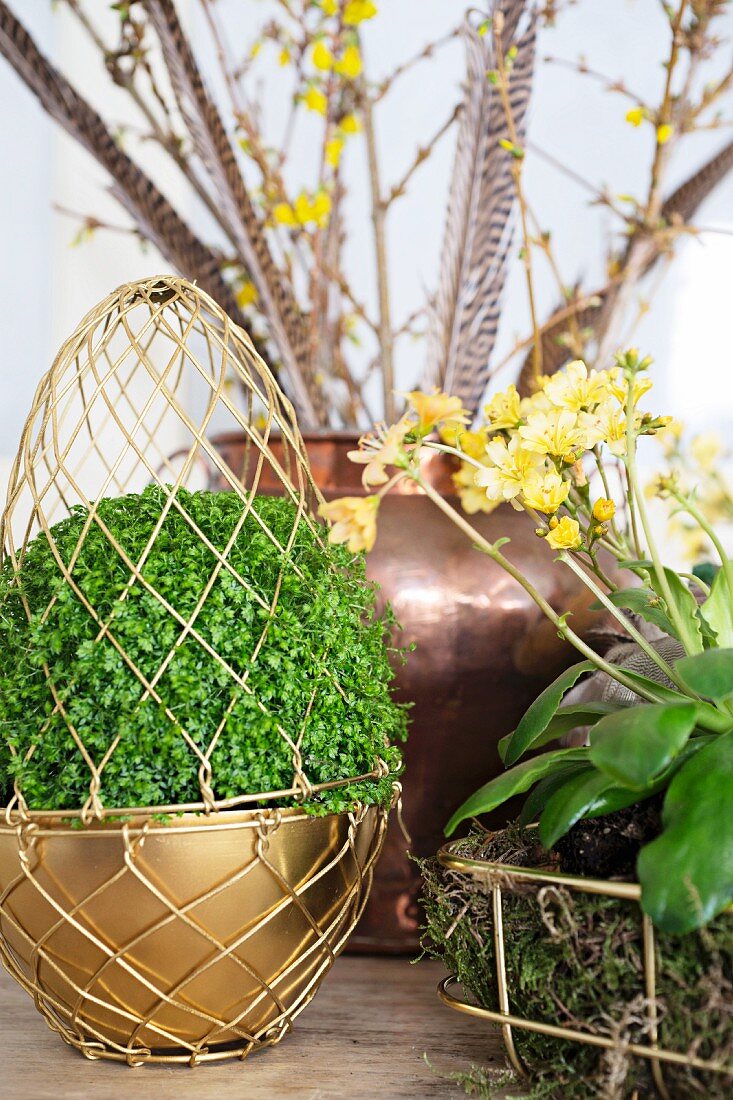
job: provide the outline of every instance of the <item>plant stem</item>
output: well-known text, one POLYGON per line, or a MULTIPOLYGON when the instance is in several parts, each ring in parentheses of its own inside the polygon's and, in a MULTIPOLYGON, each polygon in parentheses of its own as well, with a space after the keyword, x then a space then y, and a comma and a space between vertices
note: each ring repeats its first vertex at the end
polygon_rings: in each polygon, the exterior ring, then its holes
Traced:
POLYGON ((634 626, 633 624, 584 571, 564 550, 559 553, 559 560, 569 567, 589 589, 604 606, 609 613, 620 623, 626 632, 650 659, 683 693, 687 694, 688 690, 672 668, 634 626))
POLYGON ((698 649, 682 616, 674 599, 656 544, 636 471, 636 436, 634 430, 635 407, 634 388, 634 376, 628 378, 628 393, 626 407, 626 440, 627 444, 625 464, 627 473, 630 498, 635 500, 651 558, 656 578, 666 603, 669 616, 676 628, 679 638, 688 654, 696 653, 698 649))
MULTIPOLYGON (((693 517, 711 541, 721 561, 721 565, 728 583, 729 591, 733 596, 733 562, 728 556, 714 529, 700 511, 691 501, 676 490, 671 490, 671 494, 684 510, 693 517)), ((700 583, 698 578, 694 578, 696 582, 700 583)))
POLYGON ((467 535, 474 545, 493 560, 519 584, 556 628, 560 636, 568 641, 587 659, 593 662, 599 670, 604 672, 631 692, 644 698, 649 702, 658 703, 664 701, 645 687, 626 678, 622 669, 607 662, 580 638, 555 611, 549 603, 541 594, 522 574, 493 544, 489 542, 430 485, 421 478, 418 471, 408 473, 423 490, 428 497, 447 517, 450 521, 467 535))

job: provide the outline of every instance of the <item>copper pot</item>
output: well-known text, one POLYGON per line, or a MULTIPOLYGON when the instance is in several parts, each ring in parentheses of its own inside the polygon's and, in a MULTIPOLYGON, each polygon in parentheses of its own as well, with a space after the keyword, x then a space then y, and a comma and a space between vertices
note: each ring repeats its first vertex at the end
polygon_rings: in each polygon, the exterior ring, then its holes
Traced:
MULTIPOLYGON (((396 697, 412 703, 410 735, 406 746, 403 809, 413 856, 430 856, 444 842, 443 827, 454 810, 476 787, 501 771, 497 742, 514 727, 532 700, 574 657, 573 649, 559 640, 555 631, 520 585, 487 557, 477 552, 459 530, 410 482, 402 482, 381 502, 377 543, 367 559, 367 574, 381 585, 382 599, 390 602, 401 626, 395 643, 415 647, 406 664, 397 668, 396 697)), ((417 902, 420 877, 396 820, 391 821, 365 913, 349 944, 350 950, 411 953, 417 949, 420 918, 417 902)), ((556 609, 573 613, 573 629, 582 630, 594 616, 588 609, 587 591, 572 573, 553 564, 551 550, 535 535, 528 517, 505 505, 490 515, 473 517, 477 530, 490 541, 509 536, 508 557, 556 609)), ((353 433, 306 434, 305 442, 314 478, 326 498, 362 494, 361 468, 350 462, 346 452, 357 444, 353 433)), ((432 453, 423 474, 458 507, 451 480, 452 460, 432 453)), ((245 469, 246 446, 243 436, 233 433, 212 440, 226 462, 238 474, 245 469)), ((259 491, 279 491, 278 482, 262 479, 259 491)))

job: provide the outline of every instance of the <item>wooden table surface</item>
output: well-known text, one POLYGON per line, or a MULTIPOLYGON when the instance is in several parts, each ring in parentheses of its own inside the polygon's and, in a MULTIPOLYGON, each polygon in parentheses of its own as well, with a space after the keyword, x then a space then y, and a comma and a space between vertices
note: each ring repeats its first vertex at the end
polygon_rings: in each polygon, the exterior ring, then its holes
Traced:
POLYGON ((87 1061, 50 1031, 28 996, 4 972, 0 973, 0 1027, 3 1045, 0 1096, 22 1100, 205 1100, 273 1100, 296 1096, 301 1100, 419 1097, 424 1098, 460 1096, 464 1091, 446 1076, 476 1064, 504 1066, 500 1036, 479 1020, 455 1013, 440 1003, 434 990, 444 971, 439 963, 428 961, 412 964, 406 959, 348 957, 339 959, 313 1002, 296 1021, 293 1032, 279 1044, 246 1060, 203 1065, 197 1068, 153 1066, 132 1069, 116 1063, 87 1061))

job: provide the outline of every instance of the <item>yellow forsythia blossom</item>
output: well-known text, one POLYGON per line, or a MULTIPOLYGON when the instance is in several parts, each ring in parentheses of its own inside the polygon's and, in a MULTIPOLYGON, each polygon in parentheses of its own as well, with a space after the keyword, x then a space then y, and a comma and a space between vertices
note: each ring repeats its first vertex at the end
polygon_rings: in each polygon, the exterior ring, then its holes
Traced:
POLYGON ((335 63, 334 67, 337 72, 350 80, 352 80, 359 76, 362 70, 362 63, 360 51, 357 46, 353 45, 346 47, 340 59, 335 63))
POLYGON ((549 545, 555 550, 571 550, 578 549, 582 542, 579 525, 576 520, 566 515, 554 526, 551 524, 546 538, 549 545))
POLYGON ((639 127, 644 120, 645 114, 643 108, 637 107, 629 110, 624 119, 634 127, 639 127))
POLYGON ((253 282, 248 279, 243 282, 236 294, 236 301, 242 309, 257 302, 258 298, 258 292, 253 282))
POLYGON ((333 67, 334 61, 334 57, 331 51, 325 43, 319 40, 314 46, 311 59, 316 68, 323 71, 328 71, 333 67))
POLYGON ((287 226, 293 226, 297 225, 297 219, 293 210, 289 203, 282 202, 275 205, 272 212, 273 217, 276 223, 287 226))
POLYGON ((280 52, 279 57, 279 66, 284 67, 290 63, 291 57, 289 50, 287 48, 283 48, 280 52))
POLYGON ((327 100, 325 94, 315 86, 311 85, 303 97, 303 101, 308 109, 325 116, 327 108, 327 100))
POLYGON ((294 213, 298 224, 303 225, 314 222, 320 229, 327 225, 331 209, 331 199, 327 192, 319 191, 312 198, 304 191, 296 198, 294 205, 294 213))
POLYGON ((320 6, 325 15, 332 16, 337 13, 339 6, 339 0, 320 0, 320 6))
POLYGON ((341 130, 347 134, 356 134, 360 132, 362 128, 361 121, 353 114, 348 114, 342 118, 339 124, 341 130))
POLYGON ((343 20, 346 25, 357 25, 376 16, 378 10, 375 4, 370 0, 348 0, 344 10, 343 20))
POLYGON ((673 134, 673 129, 672 125, 666 123, 658 126, 656 131, 657 141, 658 145, 663 145, 667 143, 673 134))
POLYGON ((340 161, 345 142, 342 138, 335 137, 327 141, 325 149, 325 156, 327 163, 333 167, 337 167, 340 161))

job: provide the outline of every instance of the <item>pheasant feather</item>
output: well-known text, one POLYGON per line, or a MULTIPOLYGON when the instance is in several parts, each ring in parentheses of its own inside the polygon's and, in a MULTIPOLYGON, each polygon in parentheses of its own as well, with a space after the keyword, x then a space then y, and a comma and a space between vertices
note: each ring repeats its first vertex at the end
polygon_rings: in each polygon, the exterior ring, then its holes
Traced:
MULTIPOLYGON (((463 28, 467 62, 466 85, 447 213, 438 290, 431 311, 431 342, 426 380, 460 397, 467 409, 475 415, 490 376, 490 360, 496 339, 512 237, 512 213, 515 199, 510 154, 498 144, 508 136, 505 114, 497 90, 487 78, 487 72, 496 68, 492 35, 482 36, 468 20, 463 28)), ((523 140, 527 109, 531 95, 536 33, 536 11, 523 0, 496 0, 492 14, 501 10, 504 16, 503 46, 506 53, 513 44, 517 48, 509 77, 509 100, 519 141, 523 140)))

